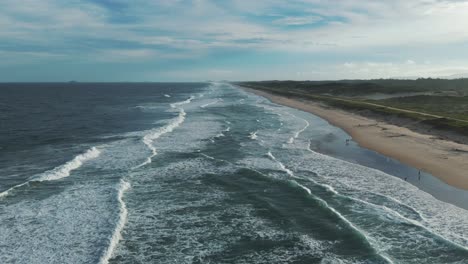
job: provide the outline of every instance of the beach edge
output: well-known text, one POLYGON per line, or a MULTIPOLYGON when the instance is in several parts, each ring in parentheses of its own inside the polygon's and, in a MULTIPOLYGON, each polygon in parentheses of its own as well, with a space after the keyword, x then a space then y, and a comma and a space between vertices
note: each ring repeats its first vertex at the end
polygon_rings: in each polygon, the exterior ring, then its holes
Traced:
POLYGON ((238 87, 248 92, 264 97, 273 102, 282 105, 290 107, 313 114, 325 120, 332 125, 342 129, 351 136, 353 140, 363 147, 399 161, 404 164, 414 167, 431 174, 446 183, 459 189, 468 190, 468 161, 468 145, 458 143, 413 131, 405 127, 395 125, 328 106, 321 103, 309 100, 304 100, 279 95, 238 85, 238 87))

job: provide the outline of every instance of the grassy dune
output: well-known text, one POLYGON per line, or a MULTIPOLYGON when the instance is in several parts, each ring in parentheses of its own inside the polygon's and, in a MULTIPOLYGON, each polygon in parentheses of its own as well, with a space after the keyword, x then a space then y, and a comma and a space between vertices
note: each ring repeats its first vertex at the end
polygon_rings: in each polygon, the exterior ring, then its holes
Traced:
POLYGON ((355 81, 312 82, 278 81, 254 82, 238 83, 246 87, 268 91, 283 96, 299 98, 322 102, 332 106, 347 110, 360 111, 369 111, 378 115, 408 118, 426 124, 437 129, 455 131, 460 134, 468 136, 468 79, 454 80, 423 79, 414 81, 406 80, 389 80, 355 81), (379 100, 368 99, 365 97, 374 94, 385 94, 396 97, 379 100), (411 93, 422 93, 423 95, 404 96, 411 93))

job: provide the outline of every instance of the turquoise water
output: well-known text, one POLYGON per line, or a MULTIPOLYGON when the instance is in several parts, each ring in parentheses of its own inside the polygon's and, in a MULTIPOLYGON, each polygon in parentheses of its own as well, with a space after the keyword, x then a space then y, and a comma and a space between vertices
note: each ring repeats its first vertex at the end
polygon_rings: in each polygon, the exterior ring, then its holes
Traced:
MULTIPOLYGON (((341 132, 315 116, 271 103, 264 98, 249 94, 230 84, 214 83, 210 84, 66 84, 20 85, 16 87, 1 87, 2 130, 0 135, 2 172, 0 176, 0 254, 4 262, 11 263, 465 263, 468 259, 468 211, 441 201, 398 177, 388 175, 392 172, 384 162, 353 145, 343 150, 334 145, 341 132)), ((408 171, 403 169, 396 172, 402 178, 408 171)))

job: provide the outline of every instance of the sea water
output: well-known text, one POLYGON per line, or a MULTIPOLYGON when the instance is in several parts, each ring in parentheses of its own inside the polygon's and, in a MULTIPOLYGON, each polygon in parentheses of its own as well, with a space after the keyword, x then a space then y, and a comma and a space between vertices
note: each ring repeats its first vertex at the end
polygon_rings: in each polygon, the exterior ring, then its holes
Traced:
POLYGON ((468 211, 437 199, 413 185, 391 174, 391 169, 380 170, 356 164, 348 152, 342 160, 318 151, 317 144, 327 150, 327 137, 341 133, 318 117, 272 103, 265 99, 245 92, 234 85, 222 83, 148 83, 90 84, 71 83, 67 84, 1 84, 0 89, 0 263, 466 263, 468 259, 468 211))

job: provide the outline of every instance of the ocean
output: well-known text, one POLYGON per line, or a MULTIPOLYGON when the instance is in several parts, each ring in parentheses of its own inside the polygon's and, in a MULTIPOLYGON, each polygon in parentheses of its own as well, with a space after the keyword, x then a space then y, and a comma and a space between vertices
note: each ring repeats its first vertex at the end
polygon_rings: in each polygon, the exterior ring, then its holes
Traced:
MULTIPOLYGON (((0 263, 322 263, 468 263, 468 211, 438 199, 416 185, 414 177, 405 182, 402 178, 409 170, 399 170, 394 176, 384 157, 365 152, 353 143, 349 147, 344 144, 345 133, 313 115, 276 104, 227 83, 44 83, 40 84, 0 84, 0 263)), ((467 191, 458 191, 458 195, 466 197, 467 191)), ((427 175, 422 181, 435 181, 427 175)))

